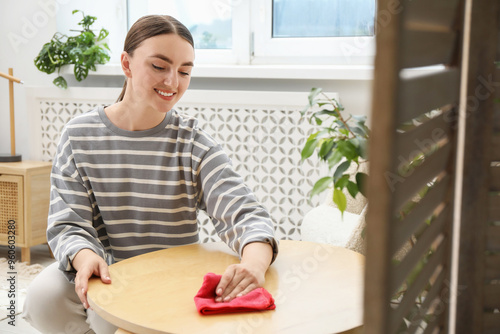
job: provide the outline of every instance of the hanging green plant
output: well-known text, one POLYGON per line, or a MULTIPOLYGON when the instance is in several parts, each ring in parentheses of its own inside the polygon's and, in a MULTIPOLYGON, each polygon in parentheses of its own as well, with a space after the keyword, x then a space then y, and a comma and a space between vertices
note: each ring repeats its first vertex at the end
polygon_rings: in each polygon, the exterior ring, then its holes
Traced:
POLYGON ((83 19, 77 24, 82 26, 82 30, 77 30, 80 34, 73 36, 68 36, 58 32, 54 34, 50 42, 44 44, 38 55, 34 60, 34 64, 39 70, 48 74, 54 73, 56 69, 59 76, 53 80, 54 85, 64 89, 67 89, 67 81, 60 75, 60 70, 63 66, 74 65, 74 75, 77 81, 82 81, 87 77, 89 70, 96 71, 96 64, 106 64, 110 59, 108 45, 102 41, 107 37, 109 33, 106 29, 102 28, 97 36, 90 28, 97 19, 93 16, 85 15, 83 11, 78 10, 74 10, 72 14, 79 12, 83 15, 83 19))
POLYGON ((333 201, 341 212, 345 211, 347 204, 347 198, 343 191, 346 187, 349 194, 354 198, 359 192, 364 195, 364 185, 368 175, 359 171, 355 173, 355 178, 351 181, 350 174, 346 172, 352 164, 366 163, 368 158, 367 149, 369 130, 366 124, 366 116, 350 116, 346 118, 343 114, 344 109, 340 103, 324 94, 321 88, 312 88, 308 97, 308 104, 301 113, 302 117, 308 116, 310 124, 317 124, 321 128, 309 136, 301 152, 302 161, 308 159, 316 151, 319 159, 327 164, 329 168, 329 175, 321 178, 315 183, 311 192, 311 197, 324 191, 333 186, 333 201))

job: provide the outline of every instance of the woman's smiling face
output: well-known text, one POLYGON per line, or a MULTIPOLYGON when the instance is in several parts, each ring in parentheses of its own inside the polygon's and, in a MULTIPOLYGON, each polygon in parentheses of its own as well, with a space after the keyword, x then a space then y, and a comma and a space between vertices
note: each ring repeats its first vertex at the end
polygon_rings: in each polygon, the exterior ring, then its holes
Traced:
POLYGON ((126 76, 128 77, 127 82, 126 99, 130 99, 132 103, 142 103, 147 109, 151 108, 161 112, 168 112, 178 102, 189 86, 194 59, 194 50, 190 43, 181 37, 175 34, 162 34, 144 40, 134 52, 132 56, 125 52, 122 55, 122 67, 126 76))

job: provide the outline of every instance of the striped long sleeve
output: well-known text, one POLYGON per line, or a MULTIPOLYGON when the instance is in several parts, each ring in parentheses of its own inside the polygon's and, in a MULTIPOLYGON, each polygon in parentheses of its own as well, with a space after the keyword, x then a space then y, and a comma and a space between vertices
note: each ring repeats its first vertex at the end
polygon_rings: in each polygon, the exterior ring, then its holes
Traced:
POLYGON ((204 210, 211 218, 219 237, 239 254, 247 243, 257 241, 270 243, 276 256, 278 247, 271 218, 233 168, 229 158, 215 141, 197 126, 197 121, 193 118, 179 115, 174 109, 169 112, 162 123, 152 129, 141 131, 125 131, 114 126, 105 115, 103 106, 70 120, 63 131, 53 165, 51 179, 51 198, 47 234, 49 244, 59 264, 70 280, 74 278, 74 271, 71 264, 73 258, 81 249, 89 248, 105 259, 108 264, 137 255, 165 248, 199 242, 198 232, 197 211, 204 210))

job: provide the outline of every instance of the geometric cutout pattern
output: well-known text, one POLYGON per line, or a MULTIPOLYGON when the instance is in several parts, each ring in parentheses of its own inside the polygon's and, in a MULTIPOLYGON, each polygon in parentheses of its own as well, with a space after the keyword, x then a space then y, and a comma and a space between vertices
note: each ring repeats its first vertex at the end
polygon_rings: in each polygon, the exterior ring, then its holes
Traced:
MULTIPOLYGON (((271 214, 275 224, 275 232, 278 239, 301 240, 300 227, 303 217, 309 210, 318 205, 318 197, 313 198, 314 203, 309 200, 309 193, 315 183, 320 177, 320 168, 309 160, 302 162, 300 152, 307 138, 314 129, 307 120, 300 117, 300 113, 296 106, 285 107, 281 106, 277 109, 249 107, 232 108, 225 106, 186 106, 178 105, 175 109, 198 119, 199 125, 219 142, 231 159, 236 172, 241 175, 245 182, 254 192, 257 198, 271 214)), ((200 225, 202 229, 200 236, 204 242, 219 240, 208 217, 200 218, 200 225)))
MULTIPOLYGON (((305 119, 300 117, 301 106, 282 106, 271 108, 258 105, 244 105, 181 103, 174 108, 179 112, 187 114, 198 119, 200 127, 215 138, 222 146, 231 159, 235 169, 254 192, 257 198, 270 213, 275 224, 275 231, 278 239, 301 240, 300 225, 305 214, 320 203, 317 196, 310 200, 309 193, 315 183, 326 171, 310 159, 302 162, 300 152, 307 138, 316 128, 305 119)), ((40 100, 42 161, 51 161, 56 153, 58 141, 64 125, 71 119, 100 105, 108 105, 113 102, 92 100, 84 104, 79 97, 74 103, 67 100, 45 99, 40 100)), ((201 211, 199 215, 200 242, 220 241, 210 219, 201 211)))
POLYGON ((76 116, 92 109, 99 105, 106 104, 96 102, 90 103, 70 102, 54 101, 56 100, 49 101, 45 100, 40 102, 41 130, 42 161, 51 161, 56 153, 57 149, 57 145, 64 126, 69 121, 76 116))

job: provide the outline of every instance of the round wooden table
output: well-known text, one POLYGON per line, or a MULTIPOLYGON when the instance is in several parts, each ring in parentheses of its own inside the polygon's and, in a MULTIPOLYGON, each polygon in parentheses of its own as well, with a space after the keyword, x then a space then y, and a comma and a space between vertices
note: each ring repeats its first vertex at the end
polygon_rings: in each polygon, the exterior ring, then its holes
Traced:
POLYGON ((103 284, 99 278, 92 278, 89 283, 88 298, 91 307, 102 317, 120 328, 117 333, 215 333, 219 334, 276 333, 355 333, 362 325, 363 311, 364 256, 346 249, 329 245, 302 241, 281 240, 278 257, 266 274, 265 288, 275 297, 276 309, 270 311, 212 315, 199 315, 193 299, 202 284, 204 275, 209 272, 222 274, 228 265, 239 262, 238 256, 223 243, 213 243, 182 246, 154 252, 121 261, 109 267, 112 284, 103 284))

